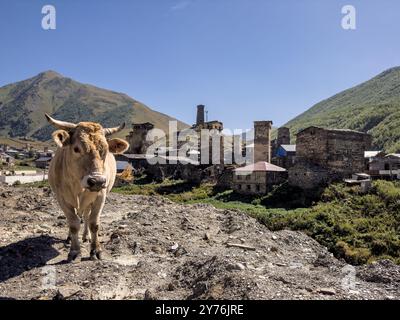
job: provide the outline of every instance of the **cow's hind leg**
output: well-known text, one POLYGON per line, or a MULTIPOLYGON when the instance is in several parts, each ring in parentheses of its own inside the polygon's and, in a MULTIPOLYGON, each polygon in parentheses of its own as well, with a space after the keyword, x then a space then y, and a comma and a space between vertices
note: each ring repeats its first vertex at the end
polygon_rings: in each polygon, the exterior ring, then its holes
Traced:
POLYGON ((98 239, 98 235, 100 220, 100 215, 102 210, 104 206, 106 195, 105 191, 102 191, 100 195, 97 197, 92 206, 90 215, 89 216, 89 227, 91 234, 91 243, 90 258, 93 260, 97 259, 101 259, 102 255, 102 250, 98 239))

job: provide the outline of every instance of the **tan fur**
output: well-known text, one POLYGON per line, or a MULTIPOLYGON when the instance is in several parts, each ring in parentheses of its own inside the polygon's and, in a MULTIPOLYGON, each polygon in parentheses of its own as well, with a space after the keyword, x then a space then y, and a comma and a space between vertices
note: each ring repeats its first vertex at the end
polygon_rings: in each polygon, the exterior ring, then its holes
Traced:
MULTIPOLYGON (((101 248, 98 240, 99 218, 105 202, 106 195, 111 189, 114 183, 116 175, 116 162, 113 154, 109 152, 109 146, 103 132, 102 126, 96 123, 90 122, 80 122, 77 127, 67 132, 63 130, 57 130, 53 135, 53 137, 59 147, 56 151, 55 155, 50 164, 49 173, 49 182, 52 189, 56 196, 57 200, 65 214, 69 225, 69 234, 71 238, 71 247, 70 258, 73 259, 80 253, 80 245, 78 235, 80 227, 80 216, 85 220, 84 238, 88 237, 88 229, 90 229, 91 237, 91 257, 94 253, 100 259, 101 248), (82 178, 86 175, 91 174, 91 172, 100 172, 106 179, 106 188, 96 192, 91 192, 87 189, 83 189, 81 185, 82 178), (75 149, 81 151, 76 154, 75 149)), ((110 144, 114 146, 117 143, 122 144, 118 150, 110 147, 113 151, 120 151, 123 147, 127 148, 128 144, 124 141, 120 139, 111 139, 110 144)))

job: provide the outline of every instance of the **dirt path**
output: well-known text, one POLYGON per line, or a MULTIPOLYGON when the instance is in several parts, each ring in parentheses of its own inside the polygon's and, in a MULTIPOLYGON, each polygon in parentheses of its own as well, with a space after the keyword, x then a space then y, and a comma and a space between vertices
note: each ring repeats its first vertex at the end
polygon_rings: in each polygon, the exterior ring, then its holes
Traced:
POLYGON ((299 232, 286 231, 272 232, 252 218, 241 212, 216 209, 209 205, 180 205, 159 197, 129 196, 110 194, 102 218, 101 242, 104 248, 104 261, 89 261, 88 244, 83 244, 82 261, 75 263, 65 263, 69 249, 65 241, 67 230, 65 218, 48 190, 5 187, 0 187, 0 298, 31 299, 51 299, 56 298, 79 299, 308 299, 400 299, 400 267, 386 261, 366 266, 354 268, 336 259, 314 240, 299 232))

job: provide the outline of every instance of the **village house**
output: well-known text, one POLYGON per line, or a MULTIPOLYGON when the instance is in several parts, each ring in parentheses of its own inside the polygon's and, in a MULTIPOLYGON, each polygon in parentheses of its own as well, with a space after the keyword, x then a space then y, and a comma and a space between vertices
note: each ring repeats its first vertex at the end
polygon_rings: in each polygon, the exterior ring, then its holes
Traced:
POLYGON ((36 154, 38 158, 47 157, 53 157, 54 155, 54 151, 48 148, 49 147, 45 147, 44 146, 43 151, 39 152, 36 153, 38 154, 36 154))
POLYGON ((13 166, 15 162, 15 158, 3 152, 0 152, 0 164, 4 166, 13 166))
POLYGON ((296 150, 296 145, 291 143, 290 132, 289 128, 285 127, 280 127, 277 131, 277 138, 271 141, 271 145, 272 155, 271 163, 287 169, 292 166, 295 162, 296 150))
POLYGON ((365 165, 367 169, 369 169, 369 165, 374 159, 378 157, 382 157, 386 155, 386 153, 382 151, 365 151, 364 154, 365 165))
POLYGON ((41 157, 36 160, 35 159, 35 164, 36 168, 45 169, 47 169, 49 166, 52 159, 52 157, 41 157))
POLYGON ((289 184, 295 186, 305 189, 312 189, 336 181, 351 177, 353 173, 360 173, 366 170, 365 165, 364 152, 370 148, 372 139, 370 134, 350 130, 332 129, 328 129, 311 126, 301 131, 297 134, 296 147, 296 164, 289 169, 289 184))
POLYGON ((374 152, 374 153, 370 151, 365 153, 365 156, 367 160, 367 171, 370 176, 375 179, 400 179, 400 154, 390 153, 392 154, 386 154, 383 152, 374 152))
POLYGON ((272 163, 287 169, 291 167, 295 164, 296 150, 296 145, 290 144, 281 144, 277 149, 274 157, 272 161, 272 163))
POLYGON ((243 167, 237 168, 234 170, 232 187, 236 192, 246 194, 266 194, 270 190, 273 185, 279 184, 283 182, 287 179, 287 170, 272 164, 265 161, 260 161, 253 164, 243 167))

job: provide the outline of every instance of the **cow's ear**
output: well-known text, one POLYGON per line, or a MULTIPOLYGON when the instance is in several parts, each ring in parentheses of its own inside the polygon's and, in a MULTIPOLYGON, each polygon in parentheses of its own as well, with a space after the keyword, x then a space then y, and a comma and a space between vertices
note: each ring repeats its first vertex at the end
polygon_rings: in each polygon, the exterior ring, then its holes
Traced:
POLYGON ((124 140, 116 138, 115 138, 107 141, 109 146, 109 151, 112 153, 116 153, 116 154, 125 152, 129 147, 129 143, 124 140))
POLYGON ((52 133, 52 135, 53 139, 57 145, 57 146, 62 147, 69 143, 70 137, 69 133, 67 131, 63 130, 58 130, 52 133))

